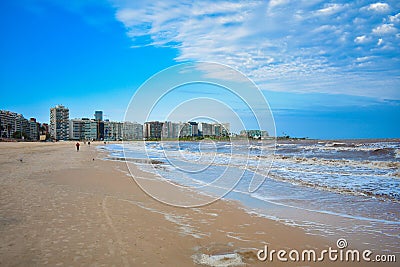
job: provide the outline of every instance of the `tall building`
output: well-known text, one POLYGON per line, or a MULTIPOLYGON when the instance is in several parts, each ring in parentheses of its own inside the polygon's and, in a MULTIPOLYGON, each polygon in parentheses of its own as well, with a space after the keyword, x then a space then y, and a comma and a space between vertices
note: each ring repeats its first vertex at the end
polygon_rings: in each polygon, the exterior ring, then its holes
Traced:
POLYGON ((190 124, 188 123, 180 123, 179 126, 179 137, 187 137, 192 136, 192 128, 190 124))
POLYGON ((103 121, 103 111, 95 111, 95 112, 94 116, 96 121, 103 121))
POLYGON ((111 125, 111 135, 114 141, 115 140, 122 140, 123 136, 123 123, 121 122, 112 122, 111 125))
POLYGON ((49 136, 49 125, 46 123, 42 123, 40 127, 40 135, 45 135, 47 137, 48 134, 49 136))
POLYGON ((179 123, 177 123, 169 121, 165 121, 163 124, 162 129, 162 138, 178 138, 179 136, 179 123))
POLYGON ((162 138, 171 138, 172 132, 171 134, 172 128, 172 122, 170 121, 165 121, 163 124, 162 128, 162 132, 161 134, 162 138))
POLYGON ((84 132, 85 126, 85 121, 82 119, 71 119, 69 122, 69 129, 70 133, 69 134, 69 138, 73 140, 84 140, 85 138, 84 132))
POLYGON ((222 126, 222 135, 225 136, 229 136, 230 134, 230 123, 223 123, 221 124, 222 126))
POLYGON ((50 109, 50 134, 52 139, 59 140, 68 140, 69 138, 69 109, 61 105, 58 105, 50 109))
POLYGON ((105 138, 104 126, 104 122, 99 120, 96 120, 97 126, 97 140, 104 140, 105 138))
POLYGON ((143 125, 139 123, 134 123, 134 140, 143 140, 143 125))
POLYGON ((149 139, 160 139, 162 134, 162 132, 163 122, 155 121, 151 121, 153 122, 145 122, 143 128, 144 138, 149 139))
POLYGON ((30 118, 29 123, 29 139, 35 141, 39 140, 39 137, 40 123, 37 122, 35 118, 30 118))
POLYGON ((16 122, 17 116, 20 114, 13 112, 4 110, 0 110, 0 137, 3 138, 12 138, 14 134, 16 131, 16 122))
POLYGON ((190 126, 190 136, 198 136, 199 134, 198 127, 198 123, 196 122, 191 121, 189 122, 188 122, 190 126))
POLYGON ((114 140, 114 141, 118 140, 122 140, 123 136, 123 126, 124 126, 122 122, 114 122, 107 120, 105 120, 104 123, 104 140, 110 141, 114 140))
POLYGON ((141 124, 134 122, 124 122, 123 125, 123 140, 142 140, 143 138, 143 127, 141 124))
POLYGON ((213 135, 212 128, 213 130, 212 124, 210 123, 201 122, 200 124, 199 122, 199 129, 201 132, 202 136, 208 137, 213 135))
POLYGON ((214 126, 212 128, 213 134, 213 136, 221 136, 222 132, 222 129, 221 124, 216 123, 212 125, 214 126))
POLYGON ((108 121, 110 120, 105 120, 104 123, 104 140, 110 141, 113 140, 117 140, 113 138, 113 134, 112 131, 113 127, 112 126, 113 122, 108 121))
POLYGON ((20 114, 13 112, 4 110, 0 110, 0 137, 4 138, 29 139, 30 139, 30 124, 28 120, 26 119, 20 114))
POLYGON ((178 123, 172 122, 172 125, 171 138, 179 138, 180 130, 180 123, 178 123))
POLYGON ((81 120, 85 121, 84 122, 84 140, 93 141, 93 140, 97 140, 98 134, 98 122, 94 120, 90 120, 90 119, 85 118, 81 120))

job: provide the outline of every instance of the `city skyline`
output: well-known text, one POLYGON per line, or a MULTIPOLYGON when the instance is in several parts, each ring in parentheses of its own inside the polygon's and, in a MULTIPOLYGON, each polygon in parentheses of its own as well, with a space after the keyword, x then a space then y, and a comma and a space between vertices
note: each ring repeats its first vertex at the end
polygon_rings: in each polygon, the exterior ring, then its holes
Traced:
MULTIPOLYGON (((56 105, 50 108, 49 123, 40 122, 32 117, 28 120, 20 113, 7 110, 0 110, 0 139, 11 140, 42 141, 54 140, 57 141, 61 140, 102 141, 138 140, 159 139, 173 139, 193 137, 226 137, 239 134, 230 131, 230 123, 226 122, 220 123, 200 120, 196 121, 146 121, 142 123, 135 121, 111 121, 108 119, 103 120, 103 111, 99 110, 94 111, 93 117, 69 118, 70 111, 68 107, 61 105, 56 105)), ((268 132, 264 130, 251 130, 260 133, 259 136, 268 137, 268 132)), ((252 131, 241 130, 240 134, 247 133, 252 131)), ((249 137, 254 137, 257 135, 253 133, 249 137)))
MULTIPOLYGON (((268 101, 274 116, 278 135, 286 133, 291 136, 327 139, 338 138, 388 138, 399 137, 400 127, 397 122, 400 115, 400 84, 399 76, 400 62, 400 4, 396 1, 297 1, 203 2, 184 3, 180 1, 127 1, 45 1, 3 1, 0 5, 2 12, 0 29, 3 39, 0 49, 0 85, 2 89, 0 109, 16 111, 44 122, 48 117, 48 107, 60 102, 71 108, 71 117, 83 117, 98 109, 107 110, 104 119, 122 121, 131 97, 148 78, 166 68, 181 62, 212 61, 228 65, 242 72, 254 81, 268 101)), ((196 93, 188 91, 189 95, 196 97, 196 93)))

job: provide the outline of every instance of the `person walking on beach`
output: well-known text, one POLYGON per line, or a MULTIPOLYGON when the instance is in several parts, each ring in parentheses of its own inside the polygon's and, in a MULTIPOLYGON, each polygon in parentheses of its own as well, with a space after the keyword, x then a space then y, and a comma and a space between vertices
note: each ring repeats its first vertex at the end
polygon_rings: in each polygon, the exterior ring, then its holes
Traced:
POLYGON ((78 142, 77 141, 76 146, 77 151, 79 151, 80 143, 78 142))

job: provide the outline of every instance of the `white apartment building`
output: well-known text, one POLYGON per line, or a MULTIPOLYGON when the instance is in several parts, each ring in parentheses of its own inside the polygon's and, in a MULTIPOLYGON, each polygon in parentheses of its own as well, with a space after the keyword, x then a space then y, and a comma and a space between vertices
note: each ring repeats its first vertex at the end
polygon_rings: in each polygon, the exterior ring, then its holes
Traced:
POLYGON ((135 122, 123 122, 123 140, 142 140, 143 138, 143 125, 140 124, 135 122))
POLYGON ((61 105, 58 105, 53 108, 50 109, 50 137, 56 140, 68 140, 69 138, 69 109, 61 105))

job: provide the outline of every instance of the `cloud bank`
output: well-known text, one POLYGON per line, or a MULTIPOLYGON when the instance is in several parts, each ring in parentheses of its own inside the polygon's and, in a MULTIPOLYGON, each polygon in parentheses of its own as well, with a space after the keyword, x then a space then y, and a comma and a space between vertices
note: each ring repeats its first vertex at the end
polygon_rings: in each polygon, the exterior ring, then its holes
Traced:
POLYGON ((177 49, 180 54, 174 59, 178 62, 195 60, 219 62, 233 67, 247 75, 263 90, 303 93, 317 93, 342 94, 392 99, 400 99, 400 5, 398 1, 373 2, 369 1, 337 1, 301 0, 241 1, 170 1, 114 1, 117 20, 123 23, 134 47, 149 45, 159 47, 169 47, 177 49))

